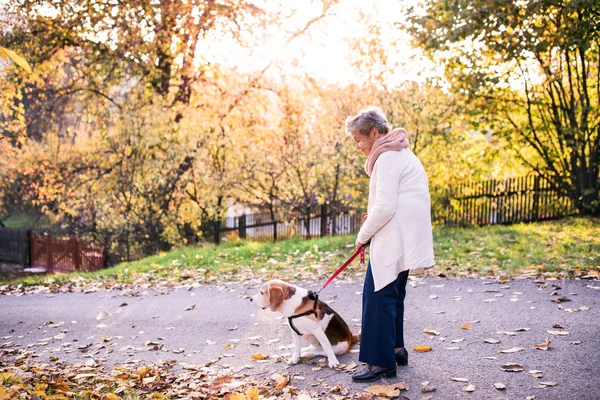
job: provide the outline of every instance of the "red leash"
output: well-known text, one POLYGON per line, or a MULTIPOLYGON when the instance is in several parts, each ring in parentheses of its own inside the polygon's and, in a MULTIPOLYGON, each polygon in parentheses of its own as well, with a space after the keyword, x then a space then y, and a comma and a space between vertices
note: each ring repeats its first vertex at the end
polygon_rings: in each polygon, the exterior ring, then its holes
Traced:
POLYGON ((332 276, 328 278, 328 279, 323 285, 317 292, 318 293, 323 289, 334 279, 357 257, 360 253, 360 262, 363 266, 364 264, 364 253, 366 245, 362 245, 358 250, 356 250, 354 254, 340 267, 334 272, 332 276))

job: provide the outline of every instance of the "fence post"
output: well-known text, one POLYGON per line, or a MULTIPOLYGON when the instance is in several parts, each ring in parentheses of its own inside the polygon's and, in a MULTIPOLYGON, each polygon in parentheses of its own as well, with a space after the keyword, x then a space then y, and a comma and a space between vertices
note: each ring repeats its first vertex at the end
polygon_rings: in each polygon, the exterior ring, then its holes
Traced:
POLYGON ((31 230, 27 230, 26 235, 26 247, 25 252, 26 250, 25 258, 25 262, 24 266, 28 266, 30 269, 32 266, 32 259, 31 254, 32 246, 31 248, 32 238, 32 232, 31 230))
POLYGON ((536 175, 534 179, 534 190, 533 211, 533 221, 538 221, 539 217, 539 198, 540 184, 539 175, 536 175))
POLYGON ((241 215, 238 220, 239 226, 238 225, 239 234, 239 238, 242 239, 246 239, 246 215, 244 214, 245 215, 241 215))
POLYGON ((327 224, 328 220, 327 209, 327 204, 322 204, 320 214, 321 214, 320 223, 320 237, 325 237, 327 234, 327 224))
POLYGON ((53 264, 52 260, 53 256, 52 251, 52 240, 51 235, 48 231, 46 238, 46 260, 47 272, 52 272, 53 268, 53 264))
POLYGON ((76 238, 72 238, 74 244, 73 249, 74 252, 73 256, 75 265, 75 269, 76 271, 80 271, 81 267, 81 256, 80 251, 81 253, 81 247, 79 242, 76 238))

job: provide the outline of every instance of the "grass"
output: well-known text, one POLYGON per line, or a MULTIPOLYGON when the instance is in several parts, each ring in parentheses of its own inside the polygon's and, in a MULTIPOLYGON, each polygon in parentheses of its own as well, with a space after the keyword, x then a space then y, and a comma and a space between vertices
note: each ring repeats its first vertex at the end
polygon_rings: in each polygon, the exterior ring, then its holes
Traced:
MULTIPOLYGON (((292 239, 275 243, 263 243, 242 241, 226 242, 220 246, 184 247, 173 251, 118 265, 98 272, 48 276, 29 277, 11 281, 11 285, 63 284, 69 282, 86 281, 115 284, 174 284, 187 280, 210 282, 224 280, 240 280, 273 276, 303 279, 328 275, 353 253, 354 234, 308 240, 292 239)), ((563 220, 530 224, 461 228, 435 227, 434 232, 434 244, 437 264, 434 273, 452 276, 486 275, 491 276, 517 276, 521 274, 577 277, 600 272, 600 219, 569 218, 563 220)), ((355 262, 347 273, 362 272, 355 262)), ((10 283, 0 280, 0 284, 10 283)))

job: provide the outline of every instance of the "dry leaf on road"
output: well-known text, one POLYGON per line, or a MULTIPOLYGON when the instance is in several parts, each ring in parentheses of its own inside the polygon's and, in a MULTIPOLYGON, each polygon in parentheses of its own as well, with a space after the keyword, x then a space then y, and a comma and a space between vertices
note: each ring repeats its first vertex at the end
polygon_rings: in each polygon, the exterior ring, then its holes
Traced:
POLYGON ((433 349, 429 346, 420 345, 416 346, 415 346, 413 350, 417 352, 428 352, 432 350, 433 349))
POLYGON ((569 334, 569 332, 565 331, 557 331, 549 330, 546 332, 553 335, 564 336, 565 336, 569 334))
POLYGON ((374 385, 367 388, 364 390, 367 392, 377 396, 390 397, 397 397, 400 395, 400 391, 404 390, 408 390, 408 384, 405 382, 399 382, 399 383, 388 385, 374 385))
POLYGON ((500 353, 514 353, 519 352, 524 350, 524 348, 520 347, 511 347, 513 348, 505 349, 501 349, 496 352, 500 353))
POLYGON ((501 369, 504 371, 511 372, 520 372, 524 369, 522 365, 517 363, 507 363, 503 365, 501 369))
POLYGON ((474 385, 470 384, 466 386, 463 389, 464 391, 469 392, 474 392, 476 388, 474 385))
POLYGON ((546 338, 545 341, 545 343, 539 344, 534 345, 533 347, 540 350, 546 351, 549 349, 551 341, 549 340, 551 339, 546 338))

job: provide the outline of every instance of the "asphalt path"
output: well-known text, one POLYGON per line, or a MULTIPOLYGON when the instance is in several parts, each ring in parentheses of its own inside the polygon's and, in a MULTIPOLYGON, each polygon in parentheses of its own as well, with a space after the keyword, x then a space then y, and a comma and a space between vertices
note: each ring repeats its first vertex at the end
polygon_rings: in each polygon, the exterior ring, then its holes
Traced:
MULTIPOLYGON (((492 279, 459 278, 410 280, 407 290, 405 318, 405 339, 409 354, 409 366, 398 368, 398 378, 383 380, 376 384, 408 383, 408 390, 401 393, 410 399, 527 399, 600 399, 600 282, 585 280, 572 281, 527 279, 498 282, 492 279), (502 371, 505 363, 519 363, 524 369, 519 372, 502 371), (545 343, 547 338, 551 341, 548 351, 536 349, 535 345, 545 343), (433 350, 421 353, 414 351, 415 346, 430 346, 433 350), (493 386, 501 382, 507 389, 499 390, 493 386), (474 386, 473 393, 463 390, 470 385, 474 386), (422 392, 423 387, 436 390, 429 393, 422 392), (538 378, 528 371, 539 371, 538 378), (460 382, 450 378, 464 378, 460 382)), ((163 293, 143 288, 133 296, 116 290, 87 293, 30 294, 22 296, 0 296, 0 349, 21 349, 32 353, 35 360, 50 363, 50 356, 71 363, 98 362, 110 369, 124 363, 147 363, 162 360, 177 360, 176 370, 183 364, 202 364, 216 360, 215 366, 223 367, 258 378, 266 378, 275 373, 291 375, 290 384, 299 389, 309 389, 323 397, 331 397, 331 388, 337 386, 356 394, 372 384, 354 384, 351 379, 351 371, 330 370, 320 358, 302 360, 299 365, 289 366, 284 362, 291 353, 292 338, 285 321, 276 313, 256 308, 247 298, 256 292, 262 282, 256 280, 247 282, 179 287, 163 293), (257 354, 270 357, 260 362, 250 357, 257 354)), ((362 280, 338 278, 322 292, 321 299, 326 301, 343 317, 354 332, 359 331, 362 280)), ((345 365, 358 364, 358 345, 351 352, 338 358, 345 365)), ((319 282, 293 282, 309 289, 319 288, 319 282)))

